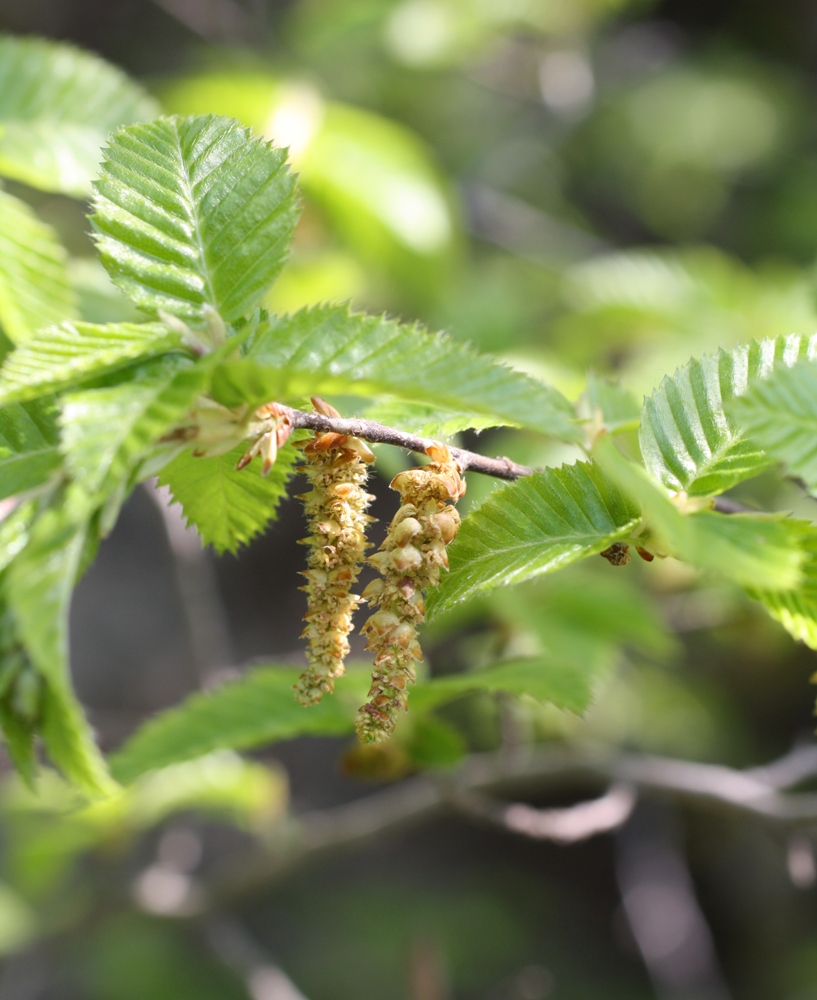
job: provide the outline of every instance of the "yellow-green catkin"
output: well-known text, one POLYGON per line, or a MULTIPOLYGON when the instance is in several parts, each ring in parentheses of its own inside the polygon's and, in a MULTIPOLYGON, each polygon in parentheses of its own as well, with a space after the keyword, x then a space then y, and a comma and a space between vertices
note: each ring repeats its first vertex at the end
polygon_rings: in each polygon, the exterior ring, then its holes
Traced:
POLYGON ((370 616, 362 630, 368 641, 367 646, 375 655, 369 701, 358 711, 355 725, 360 742, 379 744, 393 732, 399 712, 407 709, 408 686, 416 681, 415 662, 423 659, 416 635, 425 613, 423 591, 439 583, 441 571, 449 568, 446 547, 457 534, 461 518, 453 504, 465 494, 465 482, 445 445, 433 444, 427 450, 432 462, 397 475, 390 485, 401 495, 402 505, 393 519, 381 549, 368 560, 383 577, 368 585, 363 594, 364 601, 381 609, 370 616))
MULTIPOLYGON (((374 462, 374 455, 362 440, 340 434, 319 432, 303 446, 306 463, 301 468, 312 485, 311 491, 302 495, 311 534, 301 542, 309 547, 308 568, 303 574, 307 579, 308 609, 304 618, 307 624, 302 634, 308 641, 307 657, 309 665, 294 687, 298 701, 306 706, 318 703, 324 694, 334 691, 334 679, 344 674, 344 660, 349 650, 348 635, 352 627, 352 616, 361 598, 350 591, 358 577, 367 546, 366 527, 373 519, 365 513, 372 496, 365 491, 369 463, 374 462)), ((324 401, 314 397, 313 403, 318 411, 328 416, 340 415, 324 401)))

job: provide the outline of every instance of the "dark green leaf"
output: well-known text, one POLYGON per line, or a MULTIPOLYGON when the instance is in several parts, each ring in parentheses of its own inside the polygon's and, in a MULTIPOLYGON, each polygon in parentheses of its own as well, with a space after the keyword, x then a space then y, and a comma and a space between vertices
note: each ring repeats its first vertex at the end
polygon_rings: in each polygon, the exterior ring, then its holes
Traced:
POLYGON ((45 680, 41 730, 49 755, 73 782, 90 794, 105 794, 114 787, 73 691, 68 668, 68 615, 72 591, 77 579, 85 545, 91 511, 87 497, 75 486, 55 499, 55 505, 43 512, 30 531, 28 544, 8 566, 5 592, 22 644, 35 668, 45 680))
POLYGON ((591 699, 594 679, 591 673, 576 668, 575 664, 562 662, 557 658, 550 659, 532 658, 506 662, 484 669, 444 677, 418 685, 412 690, 410 698, 410 711, 426 711, 476 690, 525 695, 580 714, 587 707, 591 699))

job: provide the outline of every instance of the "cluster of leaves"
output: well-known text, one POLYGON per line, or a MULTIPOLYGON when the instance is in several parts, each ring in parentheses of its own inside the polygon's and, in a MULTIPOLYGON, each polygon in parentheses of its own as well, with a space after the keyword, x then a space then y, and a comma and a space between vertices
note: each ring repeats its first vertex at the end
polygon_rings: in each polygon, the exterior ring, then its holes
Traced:
MULTIPOLYGON (((244 446, 231 436, 265 402, 297 403, 304 394, 338 394, 381 407, 405 427, 420 419, 427 435, 488 426, 521 427, 585 449, 588 460, 545 470, 499 489, 466 518, 451 551, 451 571, 428 601, 432 618, 492 589, 517 584, 619 545, 677 558, 734 583, 756 596, 791 633, 817 649, 817 531, 810 523, 772 514, 715 512, 713 499, 779 460, 812 491, 817 489, 817 339, 779 337, 693 361, 663 382, 641 408, 618 388, 592 378, 578 406, 550 386, 441 335, 335 305, 318 305, 290 315, 269 315, 260 305, 284 265, 298 216, 296 185, 283 152, 231 119, 210 115, 130 123, 153 112, 122 84, 123 103, 104 157, 90 216, 102 262, 113 280, 145 316, 145 321, 96 324, 74 318, 59 245, 22 203, 8 203, 30 225, 13 227, 15 244, 0 244, 0 323, 13 346, 0 369, 0 495, 11 508, 0 529, 1 670, 0 725, 18 769, 31 778, 36 734, 67 778, 92 795, 116 787, 71 690, 66 623, 72 590, 135 484, 158 474, 207 544, 232 552, 266 528, 296 466, 294 448, 283 448, 269 477, 259 476, 260 460, 237 472, 244 446), (204 412, 222 414, 228 429, 220 449, 205 449, 204 412), (613 441, 616 434, 636 454, 625 432, 637 422, 642 462, 628 457, 613 441)), ((337 697, 305 712, 294 704, 289 689, 296 675, 280 668, 260 668, 149 723, 112 761, 119 781, 222 748, 242 748, 302 733, 348 733, 364 675, 352 674, 337 697)), ((530 655, 489 664, 483 669, 419 684, 413 702, 421 717, 473 687, 524 694, 581 712, 592 694, 588 678, 566 659, 530 655)), ((70 81, 31 106, 11 107, 0 145, 0 171, 43 187, 43 157, 36 154, 37 127, 58 132, 70 81), (39 171, 24 172, 27 154, 39 171)), ((80 194, 79 167, 65 180, 66 153, 49 176, 52 189, 80 194)), ((42 54, 44 77, 62 67, 62 48, 4 41, 42 54)), ((65 127, 67 150, 83 126, 71 120, 65 127)), ((87 62, 72 52, 77 89, 87 62)))

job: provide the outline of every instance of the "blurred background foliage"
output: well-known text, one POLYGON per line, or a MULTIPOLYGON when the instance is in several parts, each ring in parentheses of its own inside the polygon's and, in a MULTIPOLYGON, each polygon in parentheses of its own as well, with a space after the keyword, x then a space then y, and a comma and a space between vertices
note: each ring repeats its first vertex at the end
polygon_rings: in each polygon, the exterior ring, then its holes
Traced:
MULTIPOLYGON (((255 1000, 639 1000, 656 997, 817 999, 817 895, 811 842, 734 820, 666 807, 644 814, 617 836, 570 847, 537 844, 451 818, 382 837, 362 848, 325 856, 239 898, 224 921, 170 920, 166 913, 195 913, 196 882, 280 833, 287 810, 328 809, 414 771, 452 767, 466 752, 552 741, 590 743, 742 766, 760 764, 812 735, 812 658, 744 596, 669 561, 619 570, 595 559, 553 577, 466 607, 426 629, 431 673, 452 675, 505 656, 537 655, 570 667, 596 691, 592 709, 581 719, 534 700, 475 693, 405 725, 396 743, 374 756, 333 738, 288 740, 246 760, 221 753, 146 777, 115 802, 81 809, 55 777, 33 798, 9 779, 0 793, 0 995, 6 1000, 203 1000, 251 996, 255 1000), (707 992, 690 993, 657 973, 629 931, 621 894, 653 883, 638 865, 663 851, 698 897, 704 937, 693 959, 708 962, 707 992)), ((96 51, 140 80, 169 113, 227 113, 290 148, 305 202, 292 263, 270 294, 269 308, 289 311, 319 300, 344 300, 444 329, 553 381, 569 395, 609 393, 608 375, 630 392, 614 396, 623 424, 637 416, 640 397, 691 356, 758 337, 815 331, 817 235, 817 22, 812 5, 657 0, 0 0, 0 30, 66 40, 96 51)), ((136 494, 76 597, 72 637, 78 687, 106 749, 115 749, 146 715, 258 657, 300 662, 299 513, 289 504, 272 530, 236 558, 206 557, 144 491, 136 494)), ((73 255, 72 274, 84 317, 100 321, 130 315, 95 263, 81 203, 9 184, 56 228, 73 255)), ((504 430, 468 438, 469 445, 536 465, 573 459, 572 451, 504 430)), ((741 487, 741 500, 814 518, 814 506, 769 473, 741 487)), ((495 485, 470 476, 467 503, 479 502, 495 485)), ((383 473, 399 468, 400 455, 383 453, 383 473)), ((390 516, 384 481, 376 514, 390 516)), ((670 894, 654 913, 674 912, 670 894)))

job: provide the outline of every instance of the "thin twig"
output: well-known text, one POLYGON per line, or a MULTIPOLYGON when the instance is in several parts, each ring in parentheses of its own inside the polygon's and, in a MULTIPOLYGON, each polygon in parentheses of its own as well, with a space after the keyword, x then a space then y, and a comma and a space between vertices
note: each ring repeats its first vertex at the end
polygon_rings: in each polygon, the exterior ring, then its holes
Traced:
MULTIPOLYGON (((276 404, 278 411, 288 419, 293 429, 307 429, 333 432, 359 438, 373 444, 387 444, 403 448, 421 454, 426 454, 428 446, 434 442, 430 439, 407 433, 372 420, 356 418, 329 417, 317 412, 303 411, 280 404, 276 404)), ((489 458, 462 448, 449 446, 450 451, 463 472, 472 471, 505 480, 512 481, 532 474, 536 469, 514 462, 507 457, 489 458)), ((744 505, 725 497, 715 497, 714 509, 723 513, 733 513, 749 511, 744 505)))
POLYGON ((602 797, 561 808, 539 809, 522 802, 506 803, 474 791, 459 792, 449 798, 449 803, 465 816, 484 821, 507 831, 533 839, 550 841, 561 844, 570 844, 589 839, 600 834, 612 832, 627 822, 637 801, 636 793, 630 785, 614 784, 602 797))
MULTIPOLYGON (((302 428, 333 432, 359 438, 371 443, 392 445, 426 455, 428 446, 434 443, 433 439, 419 437, 391 428, 372 420, 352 418, 329 417, 317 412, 306 412, 278 404, 278 408, 289 420, 294 429, 302 428)), ((449 446, 449 450, 462 471, 470 470, 506 480, 513 480, 532 474, 532 468, 516 463, 505 457, 491 458, 463 449, 449 446)))
MULTIPOLYGON (((293 819, 288 827, 270 841, 268 852, 245 860, 210 886, 209 903, 214 908, 226 907, 259 891, 303 863, 353 847, 362 846, 390 832, 403 831, 452 809, 462 811, 463 795, 502 796, 491 807, 505 817, 503 828, 542 839, 547 822, 541 823, 536 831, 506 820, 516 805, 506 797, 570 788, 590 791, 607 786, 626 786, 642 797, 670 798, 694 808, 714 810, 730 815, 748 817, 790 828, 817 825, 817 793, 785 793, 778 785, 760 779, 763 769, 742 771, 728 767, 638 754, 614 754, 604 748, 577 750, 551 748, 516 758, 503 754, 473 755, 460 772, 445 781, 422 776, 357 801, 328 810, 319 810, 293 819)), ((810 746, 784 757, 786 769, 800 781, 817 776, 817 760, 810 746)), ((595 803, 586 801, 561 812, 574 820, 595 803)), ((626 811, 624 797, 616 791, 618 817, 626 811)), ((544 837, 557 841, 558 823, 544 837)), ((609 806, 609 793, 600 801, 609 806)), ((769 774, 780 770, 772 763, 769 774)))

